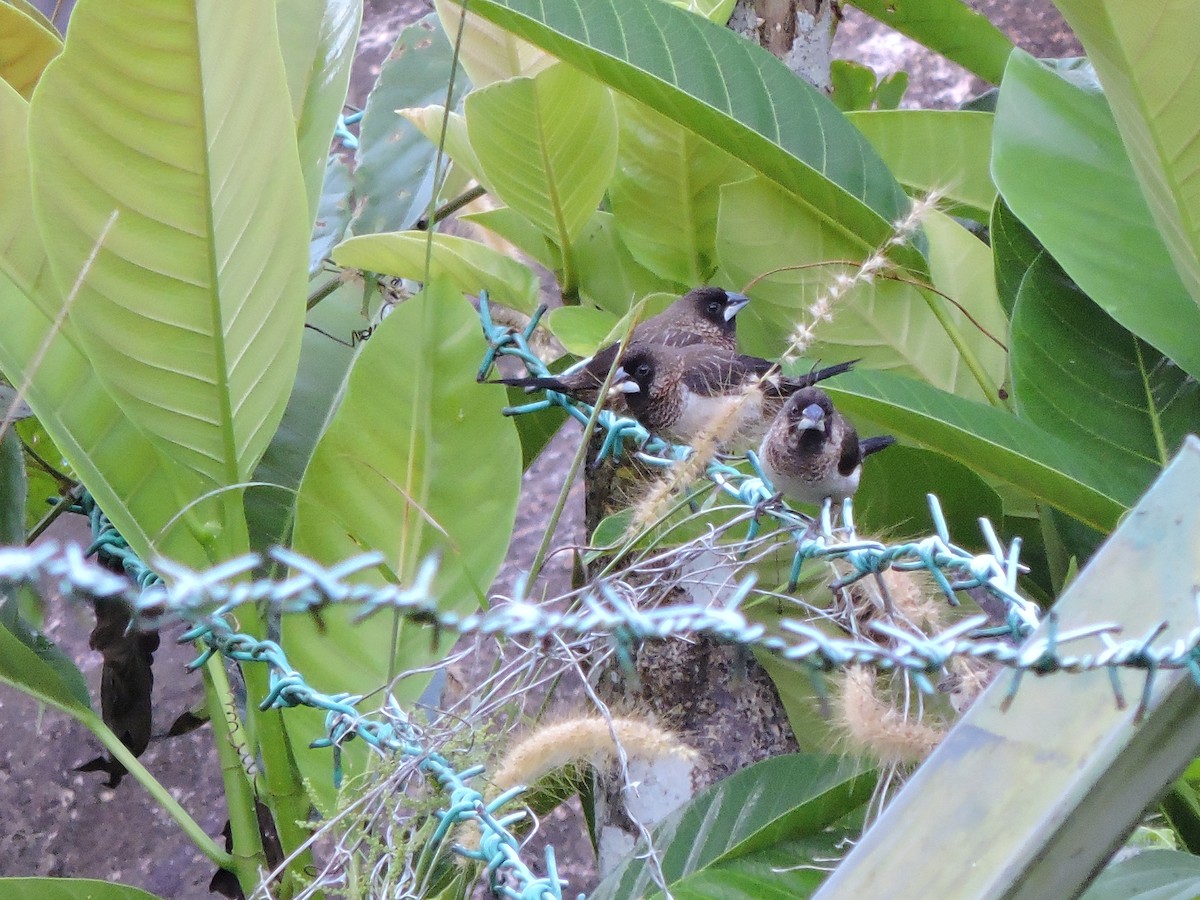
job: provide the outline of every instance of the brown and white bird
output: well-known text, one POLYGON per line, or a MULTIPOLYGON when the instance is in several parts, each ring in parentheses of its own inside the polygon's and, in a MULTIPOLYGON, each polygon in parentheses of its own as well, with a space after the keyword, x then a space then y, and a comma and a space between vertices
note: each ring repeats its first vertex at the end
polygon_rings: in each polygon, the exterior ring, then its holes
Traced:
POLYGON ((855 361, 835 365, 800 376, 783 376, 772 361, 698 345, 678 348, 642 345, 630 348, 615 375, 613 388, 623 394, 631 414, 648 430, 675 443, 692 443, 701 435, 718 431, 727 436, 722 448, 731 452, 751 447, 760 439, 787 397, 811 385, 849 370, 855 361))
MULTIPOLYGON (((745 295, 710 286, 694 288, 670 305, 666 310, 637 325, 630 336, 629 347, 641 345, 680 347, 694 345, 712 346, 732 353, 736 352, 736 316, 750 301, 745 295)), ((561 376, 532 376, 496 379, 498 383, 559 391, 575 399, 594 404, 600 388, 616 360, 621 345, 614 343, 600 350, 577 371, 561 376)))
POLYGON ((833 405, 827 394, 819 388, 808 387, 791 395, 776 416, 760 445, 758 453, 763 472, 776 490, 794 501, 819 505, 828 497, 837 503, 852 497, 858 488, 864 457, 894 444, 895 438, 887 435, 860 440, 854 427, 833 405))

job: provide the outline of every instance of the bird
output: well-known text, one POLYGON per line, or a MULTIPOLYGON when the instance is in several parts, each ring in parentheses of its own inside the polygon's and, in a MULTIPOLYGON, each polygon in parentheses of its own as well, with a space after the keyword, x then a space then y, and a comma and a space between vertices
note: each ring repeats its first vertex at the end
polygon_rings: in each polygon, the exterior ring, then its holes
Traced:
POLYGON ((700 435, 717 430, 729 435, 721 448, 727 451, 747 449, 760 439, 788 396, 816 383, 849 370, 858 360, 842 363, 798 376, 783 376, 774 362, 757 357, 699 345, 676 348, 644 345, 629 348, 614 376, 613 389, 622 394, 630 413, 650 432, 677 443, 693 443, 700 435))
MULTIPOLYGON (((674 302, 664 311, 637 325, 630 336, 629 348, 642 345, 681 347, 693 345, 713 346, 735 354, 737 349, 735 316, 751 301, 745 295, 712 286, 702 286, 693 289, 674 302)), ((575 399, 592 404, 598 400, 598 391, 612 368, 620 349, 620 343, 613 343, 600 350, 577 371, 561 376, 528 376, 496 379, 495 383, 557 391, 575 399)))
POLYGON ((833 405, 828 395, 820 388, 808 387, 791 395, 775 417, 760 445, 758 455, 763 473, 775 488, 786 497, 799 502, 820 505, 827 498, 840 502, 852 497, 858 488, 864 458, 893 444, 896 439, 889 435, 860 439, 854 427, 833 405))

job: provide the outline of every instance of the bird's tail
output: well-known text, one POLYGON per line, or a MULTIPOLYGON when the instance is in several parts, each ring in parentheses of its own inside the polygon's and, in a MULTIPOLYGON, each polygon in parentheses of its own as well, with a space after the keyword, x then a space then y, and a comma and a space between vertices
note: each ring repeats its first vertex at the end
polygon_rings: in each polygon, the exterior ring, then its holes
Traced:
POLYGON ((801 383, 801 387, 808 387, 827 379, 851 370, 860 360, 856 359, 819 369, 814 368, 808 375, 795 378, 794 381, 801 383))
POLYGON ((532 389, 553 390, 566 393, 569 388, 559 378, 550 376, 526 376, 494 379, 488 383, 501 384, 532 389))
POLYGON ((789 376, 777 375, 767 380, 771 388, 768 392, 769 395, 773 394, 785 399, 798 391, 840 374, 850 371, 860 360, 856 359, 819 369, 815 368, 807 374, 798 376, 789 376))
POLYGON ((860 448, 862 456, 865 457, 884 449, 896 442, 894 436, 888 435, 882 435, 873 437, 865 438, 860 440, 860 448))

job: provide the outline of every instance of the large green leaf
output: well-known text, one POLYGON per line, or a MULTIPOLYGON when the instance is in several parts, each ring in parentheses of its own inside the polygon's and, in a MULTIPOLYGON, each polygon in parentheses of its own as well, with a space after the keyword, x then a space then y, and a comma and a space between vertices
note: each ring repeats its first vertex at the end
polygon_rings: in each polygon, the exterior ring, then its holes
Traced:
POLYGON ((475 15, 468 15, 465 27, 462 22, 462 4, 449 0, 434 0, 435 10, 451 43, 458 44, 458 60, 475 86, 482 87, 518 76, 531 76, 553 64, 554 59, 544 51, 475 15))
POLYGON ((362 12, 362 0, 281 0, 275 5, 280 44, 295 125, 301 168, 305 183, 310 223, 316 218, 323 186, 332 135, 346 96, 362 12))
POLYGON ((667 281, 687 288, 708 280, 716 266, 716 229, 720 185, 746 177, 750 172, 727 152, 641 104, 620 97, 617 104, 620 139, 616 170, 609 189, 610 204, 620 238, 634 259, 642 266, 667 281))
MULTIPOLYGON (((758 283, 750 292, 755 301, 739 316, 739 339, 747 351, 774 358, 782 351, 799 321, 809 322, 811 304, 830 290, 836 274, 853 271, 854 266, 821 263, 862 259, 860 248, 767 180, 756 178, 723 187, 719 216, 717 249, 727 282, 734 288, 781 267, 818 264, 806 269, 777 272, 758 283)), ((930 303, 942 305, 948 320, 982 361, 990 376, 998 381, 1007 365, 1002 351, 961 312, 936 295, 928 300, 913 286, 876 277, 871 283, 861 283, 833 305, 831 321, 818 323, 817 342, 807 352, 831 361, 861 357, 866 365, 910 373, 949 391, 983 399, 982 388, 975 382, 930 303)), ((991 264, 985 247, 954 223, 931 212, 925 223, 931 246, 930 261, 945 278, 963 279, 961 285, 947 285, 948 291, 992 333, 1003 332, 1004 321, 991 286, 991 264), (961 291, 967 283, 979 290, 961 291)))
POLYGON ((997 194, 990 173, 993 115, 985 112, 935 110, 873 110, 847 113, 847 117, 863 134, 887 164, 899 182, 912 190, 923 193, 938 192, 945 198, 967 208, 965 212, 986 219, 997 194))
POLYGON ((839 408, 852 416, 863 416, 912 443, 928 447, 965 464, 982 475, 1012 484, 1101 530, 1108 530, 1137 496, 1141 486, 1119 469, 1113 471, 1104 460, 1088 455, 1034 425, 1007 412, 946 393, 927 384, 887 372, 858 369, 829 382, 827 391, 839 408))
POLYGON ((361 285, 346 282, 309 313, 309 322, 321 331, 305 328, 298 372, 287 406, 278 428, 254 473, 254 485, 245 491, 245 509, 252 549, 259 549, 287 543, 295 508, 295 494, 318 439, 334 412, 348 371, 355 357, 354 333, 368 326, 362 311, 363 290, 361 285))
POLYGON ((57 34, 21 10, 6 3, 0 3, 0 79, 11 85, 23 98, 28 99, 48 62, 61 51, 62 44, 57 34))
POLYGON ((1145 488, 1176 453, 1185 435, 1195 430, 1200 419, 1200 385, 1147 344, 1130 334, 1081 292, 1051 259, 1043 255, 1027 272, 1021 284, 1012 321, 1012 366, 1014 394, 1021 416, 1074 445, 1079 453, 1103 459, 1114 469, 1123 469, 1139 491, 1145 488))
MULTIPOLYGON (((398 306, 366 341, 349 377, 345 397, 314 452, 300 487, 294 549, 329 565, 371 549, 383 553, 387 575, 375 572, 368 577, 376 584, 392 577, 409 584, 422 560, 434 552, 442 555, 435 591, 444 610, 474 610, 493 579, 508 547, 520 483, 521 453, 513 423, 499 414, 507 396, 502 387, 476 384, 475 373, 485 345, 472 307, 444 281, 433 281, 419 296, 398 306)), ((428 630, 395 621, 384 611, 357 627, 351 624, 355 609, 324 610, 321 624, 299 616, 286 621, 283 639, 290 661, 318 690, 364 693, 377 689, 399 672, 436 661, 442 653, 428 630)), ((285 717, 299 746, 324 732, 324 714, 297 710, 285 717)), ((303 753, 297 759, 303 771, 329 799, 329 760, 320 753, 303 753)), ((395 693, 406 708, 419 695, 426 679, 412 678, 400 685, 395 693)))
POLYGON ((7 900, 158 900, 158 896, 135 887, 92 879, 21 877, 17 878, 0 878, 0 891, 7 900))
POLYGON ((983 541, 977 525, 979 517, 985 517, 998 526, 1004 513, 1000 497, 972 468, 927 449, 897 445, 870 457, 864 463, 862 482, 853 502, 854 520, 861 534, 875 534, 923 536, 929 534, 933 526, 927 496, 931 493, 937 495, 950 534, 960 546, 981 546, 983 541))
POLYGON ((197 6, 189 0, 143 0, 114 6, 99 0, 82 0, 73 13, 72 41, 45 71, 30 111, 34 208, 55 280, 63 291, 86 269, 71 315, 96 375, 128 416, 162 451, 218 487, 242 482, 251 474, 283 411, 298 360, 310 222, 271 5, 197 6), (86 263, 114 210, 119 217, 92 265, 86 263))
POLYGON ((992 211, 990 222, 990 235, 995 267, 995 281, 999 302, 1010 317, 1015 306, 1017 295, 1026 272, 1045 251, 1039 241, 1005 204, 1002 198, 998 197, 992 211))
POLYGON ((852 5, 918 42, 942 54, 987 81, 998 83, 1004 70, 1005 62, 1013 48, 1011 41, 981 13, 973 9, 961 0, 850 0, 852 5))
POLYGON ((179 508, 176 496, 196 496, 201 490, 198 477, 157 453, 147 438, 134 426, 94 376, 92 364, 55 324, 53 308, 63 302, 50 274, 41 240, 33 224, 26 150, 28 105, 5 83, 0 83, 0 230, 0 309, 5 310, 5 327, 0 328, 0 368, 13 384, 26 388, 24 397, 63 455, 134 550, 146 560, 155 552, 198 566, 205 558, 200 546, 184 527, 162 532, 179 508))
MULTIPOLYGON (((795 754, 766 759, 736 773, 703 791, 653 830, 653 845, 661 861, 661 870, 669 885, 688 875, 768 849, 782 842, 817 836, 830 824, 854 811, 870 797, 875 778, 856 760, 831 756, 795 754)), ((639 850, 607 876, 592 896, 596 900, 647 896, 653 888, 652 870, 639 850)), ((794 858, 793 865, 812 864, 812 859, 794 858)))
MULTIPOLYGON (((357 235, 411 228, 425 212, 430 200, 442 115, 436 115, 432 130, 424 137, 400 116, 400 110, 439 103, 438 112, 443 112, 453 65, 452 47, 439 28, 433 13, 403 30, 367 100, 361 124, 354 179, 360 205, 351 227, 357 235)), ((461 72, 455 76, 453 107, 469 86, 461 72)), ((448 144, 447 151, 457 161, 459 157, 448 144)))
POLYGON ((1200 304, 1200 125, 1194 112, 1200 107, 1200 71, 1194 63, 1194 49, 1200 36, 1200 4, 1155 2, 1130 4, 1117 0, 1058 0, 1056 4, 1080 39, 1101 80, 1151 212, 1183 282, 1193 299, 1200 304))
POLYGON ((499 199, 531 220, 566 254, 601 201, 613 172, 617 147, 617 126, 612 97, 605 88, 568 66, 558 64, 530 78, 524 77, 497 83, 472 93, 466 100, 467 131, 484 177, 499 199))
POLYGON ((995 122, 993 173, 1004 201, 1046 247, 1071 278, 1115 320, 1171 358, 1194 377, 1200 377, 1200 311, 1181 280, 1142 193, 1103 95, 1073 84, 1019 50, 1011 56, 1000 95, 995 122))
POLYGON ((320 269, 334 247, 344 239, 352 214, 350 192, 352 185, 352 177, 348 164, 335 154, 328 159, 324 182, 309 248, 309 274, 314 274, 320 269))
POLYGON ((538 284, 532 270, 512 258, 475 241, 447 234, 410 231, 359 236, 347 240, 334 249, 332 256, 337 265, 421 281, 427 277, 426 254, 430 253, 428 273, 430 278, 445 277, 462 293, 477 294, 485 288, 493 298, 509 306, 530 313, 537 307, 538 284))
POLYGON ((1190 900, 1200 895, 1200 858, 1189 853, 1169 850, 1149 850, 1107 867, 1081 896, 1081 900, 1190 900))
POLYGON ((72 675, 57 668, 24 643, 6 628, 0 628, 0 681, 18 689, 42 702, 69 714, 91 728, 101 722, 89 705, 86 686, 77 669, 72 675))
MULTIPOLYGON (((4 415, 7 411, 7 402, 0 409, 0 480, 0 546, 22 546, 25 540, 25 513, 27 486, 24 467, 21 441, 12 423, 4 415)), ((3 592, 0 592, 0 603, 3 603, 3 592)))
MULTIPOLYGON (((810 207, 861 249, 884 244, 909 201, 877 155, 827 98, 763 49, 704 19, 657 0, 564 0, 550 4, 535 0, 472 0, 471 11, 504 27, 726 149, 735 148, 738 158, 810 207)), ((920 256, 898 248, 897 257, 921 267, 920 256)))

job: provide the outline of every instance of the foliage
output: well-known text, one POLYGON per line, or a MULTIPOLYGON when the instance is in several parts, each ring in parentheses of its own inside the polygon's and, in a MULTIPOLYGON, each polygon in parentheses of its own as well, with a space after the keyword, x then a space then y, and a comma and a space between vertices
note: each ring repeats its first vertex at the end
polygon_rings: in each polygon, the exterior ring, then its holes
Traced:
MULTIPOLYGON (((80 1, 66 46, 23 3, 0 4, 0 371, 17 387, 34 416, 19 435, 54 471, 30 472, 28 504, 15 486, 0 497, 0 523, 8 541, 41 516, 33 511, 56 472, 79 481, 143 558, 166 558, 199 570, 280 541, 329 563, 368 548, 385 557, 369 581, 406 583, 430 552, 443 554, 441 593, 446 609, 469 611, 484 601, 510 539, 522 471, 547 436, 546 424, 503 419, 502 389, 474 383, 483 344, 464 296, 486 288, 518 320, 533 313, 547 269, 566 305, 543 321, 576 356, 598 348, 624 325, 639 300, 709 282, 746 290, 754 301, 737 319, 746 351, 794 358, 862 359, 829 390, 854 419, 900 436, 913 472, 943 472, 1002 531, 1043 549, 1026 584, 1049 600, 1172 456, 1199 412, 1200 239, 1195 181, 1200 83, 1171 36, 1197 34, 1195 13, 1123 12, 1117 0, 1060 4, 1096 69, 1085 64, 1041 64, 956 0, 856 5, 1000 86, 996 112, 895 109, 904 83, 839 66, 838 108, 779 62, 721 27, 731 3, 663 3, 662 0, 474 0, 459 39, 461 11, 449 0, 404 33, 369 99, 353 167, 326 152, 345 93, 360 7, 349 0, 284 0, 221 12, 203 3, 80 1), (950 215, 927 211, 910 239, 892 240, 910 197, 936 191, 950 215), (419 292, 395 305, 378 276, 419 283, 419 292), (415 227, 465 204, 453 235, 415 227), (824 297, 836 300, 827 321, 811 313, 824 297)), ((340 611, 285 622, 282 640, 289 656, 318 688, 360 694, 437 661, 448 651, 411 627, 362 630, 340 611)), ((326 732, 316 715, 257 713, 265 681, 249 674, 246 728, 263 759, 267 798, 286 852, 302 843, 308 800, 327 813, 336 805, 326 758, 304 746, 326 732)), ((78 693, 76 671, 37 643, 9 599, 1 632, 5 678, 112 736, 78 693)), ((813 834, 776 830, 742 853, 679 867, 675 896, 762 883, 764 866, 801 864, 821 852, 813 834)), ((263 858, 250 777, 240 765, 225 768, 235 856, 196 839, 246 890, 263 858)), ((880 529, 924 520, 924 495, 901 477, 866 477, 857 503, 880 529)), ((25 485, 12 435, 0 443, 3 484, 25 485)), ((230 706, 223 671, 211 662, 207 674, 211 709, 230 706)), ((715 788, 740 798, 769 776, 753 769, 715 788)), ((408 677, 392 693, 410 706, 429 677, 408 677)), ((365 755, 346 747, 348 773, 366 771, 365 755)), ((836 801, 847 815, 863 802, 856 790, 836 801)), ((699 797, 676 823, 707 814, 699 797)), ((129 766, 152 791, 162 790, 141 767, 129 766)))

